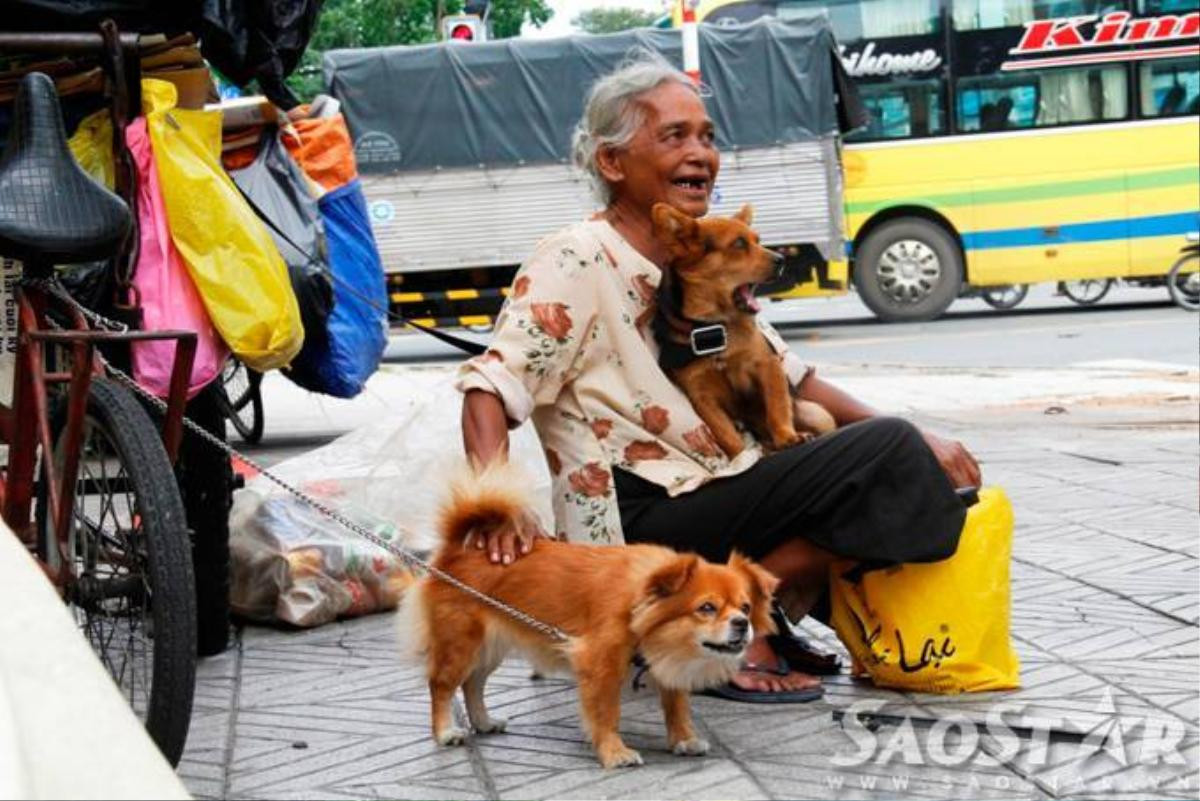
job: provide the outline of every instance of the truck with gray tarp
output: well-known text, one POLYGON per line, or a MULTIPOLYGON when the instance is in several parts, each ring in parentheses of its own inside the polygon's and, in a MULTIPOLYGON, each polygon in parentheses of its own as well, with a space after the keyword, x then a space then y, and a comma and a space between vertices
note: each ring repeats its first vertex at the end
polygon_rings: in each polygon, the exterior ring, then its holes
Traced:
MULTIPOLYGON (((443 325, 485 323, 498 308, 513 274, 541 237, 592 214, 597 208, 586 178, 570 161, 571 136, 591 85, 640 49, 653 49, 680 67, 683 49, 679 30, 643 29, 619 34, 328 51, 322 65, 329 90, 340 102, 352 135, 377 242, 388 274, 393 307, 403 315, 443 325)), ((797 20, 763 19, 738 27, 699 26, 699 50, 707 108, 714 121, 723 162, 714 190, 712 214, 731 214, 747 201, 755 205, 755 226, 765 243, 788 255, 787 284, 809 286, 815 293, 842 291, 845 277, 839 135, 864 121, 857 95, 841 64, 829 24, 823 15, 797 20)))

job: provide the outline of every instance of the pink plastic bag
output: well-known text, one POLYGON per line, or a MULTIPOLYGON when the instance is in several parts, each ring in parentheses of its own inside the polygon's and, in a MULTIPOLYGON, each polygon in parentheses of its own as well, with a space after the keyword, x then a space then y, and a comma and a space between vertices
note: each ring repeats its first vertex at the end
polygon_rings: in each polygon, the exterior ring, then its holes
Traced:
MULTIPOLYGON (((171 329, 195 331, 198 336, 197 349, 188 388, 188 397, 192 396, 218 376, 228 355, 228 350, 213 326, 197 290, 171 237, 144 117, 139 117, 125 129, 126 142, 138 169, 138 218, 140 238, 140 251, 133 283, 140 295, 145 330, 154 331, 171 329)), ((133 347, 133 366, 135 379, 148 390, 161 397, 168 396, 175 346, 171 341, 137 342, 133 347)))

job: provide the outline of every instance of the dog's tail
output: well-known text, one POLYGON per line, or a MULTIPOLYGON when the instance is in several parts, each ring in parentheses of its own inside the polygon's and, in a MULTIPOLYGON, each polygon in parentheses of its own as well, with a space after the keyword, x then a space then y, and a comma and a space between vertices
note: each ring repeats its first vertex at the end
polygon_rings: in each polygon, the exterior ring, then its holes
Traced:
MULTIPOLYGON (((464 467, 452 476, 448 483, 448 495, 440 511, 438 526, 443 548, 461 547, 495 526, 512 526, 520 536, 531 536, 534 517, 530 488, 533 482, 517 466, 502 462, 478 471, 464 467)), ((396 628, 400 653, 404 660, 419 662, 428 652, 430 619, 428 588, 435 578, 428 576, 405 592, 397 611, 396 628)))
POLYGON ((438 527, 443 547, 460 546, 469 543, 473 537, 495 528, 510 527, 520 537, 531 537, 536 523, 530 489, 532 482, 522 469, 509 462, 495 462, 483 469, 464 468, 450 480, 448 496, 440 511, 438 527))

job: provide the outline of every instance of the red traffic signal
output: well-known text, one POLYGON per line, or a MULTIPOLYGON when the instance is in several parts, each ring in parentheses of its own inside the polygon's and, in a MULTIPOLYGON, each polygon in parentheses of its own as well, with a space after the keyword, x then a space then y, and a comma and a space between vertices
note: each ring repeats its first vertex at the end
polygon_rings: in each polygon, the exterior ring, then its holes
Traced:
POLYGON ((463 42, 481 42, 487 40, 486 29, 482 20, 479 16, 470 14, 457 15, 444 17, 441 22, 441 32, 443 40, 463 42))

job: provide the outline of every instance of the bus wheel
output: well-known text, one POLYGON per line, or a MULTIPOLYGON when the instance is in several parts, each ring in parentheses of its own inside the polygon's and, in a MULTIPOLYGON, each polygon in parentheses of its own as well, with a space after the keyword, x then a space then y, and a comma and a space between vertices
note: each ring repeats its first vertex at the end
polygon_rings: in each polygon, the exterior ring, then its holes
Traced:
POLYGON ((959 295, 963 276, 962 256, 953 238, 940 226, 919 218, 902 218, 883 224, 869 234, 858 249, 855 261, 854 282, 865 304, 882 320, 899 322, 932 320, 940 316, 959 295))

